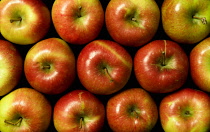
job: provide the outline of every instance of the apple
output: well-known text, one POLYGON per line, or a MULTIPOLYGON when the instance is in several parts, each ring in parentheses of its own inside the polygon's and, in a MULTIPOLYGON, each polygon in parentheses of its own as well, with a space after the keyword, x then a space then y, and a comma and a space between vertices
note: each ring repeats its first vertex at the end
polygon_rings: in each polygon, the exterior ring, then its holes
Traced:
POLYGON ((65 132, 63 131, 73 132, 77 131, 77 132, 81 131, 90 132, 97 132, 101 130, 104 124, 105 114, 105 110, 104 106, 100 100, 91 93, 89 91, 83 90, 75 90, 66 94, 59 99, 56 103, 54 109, 53 119, 56 130, 60 132, 60 131, 65 132))
POLYGON ((19 88, 11 92, 2 98, 0 102, 0 131, 3 132, 27 132, 31 131, 36 132, 43 132, 47 130, 50 124, 52 113, 52 109, 51 105, 44 95, 33 89, 29 88, 19 88))
POLYGON ((23 60, 19 52, 15 46, 11 43, 5 40, 0 40, 0 74, 0 96, 2 96, 8 93, 18 84, 22 74, 23 68, 23 60))
POLYGON ((190 44, 194 44, 200 41, 209 35, 210 31, 210 11, 209 13, 210 7, 210 1, 208 0, 204 0, 200 1, 194 0, 188 1, 190 0, 164 0, 164 1, 161 8, 162 16, 162 22, 163 28, 166 33, 172 40, 177 42, 179 43, 190 44))
POLYGON ((177 131, 184 132, 208 132, 210 129, 210 96, 206 93, 202 91, 190 88, 184 88, 163 98, 163 99, 160 104, 159 111, 161 123, 163 128, 165 132, 179 132, 177 131))
POLYGON ((128 81, 130 77, 132 69, 132 59, 129 53, 122 46, 115 42, 108 40, 94 40, 85 46, 81 51, 78 57, 77 62, 77 72, 79 79, 81 83, 86 89, 95 94, 108 95, 118 91, 124 87, 128 81))
POLYGON ((104 23, 104 13, 103 8, 99 0, 56 0, 53 5, 52 10, 52 17, 53 23, 57 32, 61 38, 68 42, 72 44, 78 44, 76 45, 84 44, 88 43, 96 38, 99 34, 101 30, 104 23))
POLYGON ((106 108, 107 120, 110 127, 113 131, 124 132, 132 131, 133 132, 142 132, 151 131, 152 129, 155 125, 157 121, 158 117, 158 110, 155 102, 148 92, 147 92, 141 88, 132 88, 125 90, 115 95, 108 100, 106 108))
POLYGON ((151 42, 140 48, 135 55, 134 60, 134 72, 137 80, 141 86, 145 89, 150 92, 159 93, 166 93, 174 91, 178 89, 185 83, 188 76, 189 63, 188 58, 184 50, 176 43, 172 41, 168 40, 155 40, 151 42))
POLYGON ((110 35, 114 40, 120 44, 127 46, 137 47, 147 43, 148 42, 152 39, 157 31, 159 25, 160 17, 160 10, 155 0, 111 0, 108 4, 105 13, 105 19, 106 27, 110 35))
POLYGON ((2 0, 1 3, 0 22, 0 30, 3 37, 9 41, 13 43, 22 45, 33 44, 37 42, 43 38, 47 33, 50 27, 51 18, 50 16, 50 12, 46 5, 40 0, 2 0))
POLYGON ((191 76, 196 85, 202 90, 208 92, 210 92, 210 76, 209 78, 210 73, 209 69, 210 47, 210 37, 207 38, 203 40, 195 46, 192 50, 190 54, 190 70, 191 76))
POLYGON ((32 87, 40 92, 47 94, 59 94, 63 92, 70 87, 74 80, 76 71, 75 67, 75 57, 73 52, 67 43, 63 40, 59 38, 50 38, 40 41, 36 44, 27 52, 24 64, 24 69, 26 78, 29 83, 32 87))

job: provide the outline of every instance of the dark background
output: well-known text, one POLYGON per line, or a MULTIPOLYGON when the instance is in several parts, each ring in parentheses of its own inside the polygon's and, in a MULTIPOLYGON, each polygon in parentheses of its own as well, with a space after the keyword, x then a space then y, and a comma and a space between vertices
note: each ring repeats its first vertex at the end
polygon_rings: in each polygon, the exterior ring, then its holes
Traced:
MULTIPOLYGON (((111 95, 95 95, 104 103, 105 107, 109 98, 122 91, 123 90, 130 88, 141 87, 138 83, 133 72, 133 70, 131 76, 126 86, 123 89, 116 93, 111 95)), ((70 91, 74 90, 75 89, 85 89, 81 84, 77 76, 75 80, 72 85, 68 90, 61 94, 55 95, 45 95, 51 103, 53 107, 54 106, 57 100, 64 95, 70 91)), ((170 40, 170 39, 165 33, 162 27, 162 23, 160 20, 159 28, 156 34, 152 40, 150 41, 156 40, 160 40, 164 39, 166 40, 170 40)), ((17 47, 21 54, 24 60, 24 58, 28 51, 33 45, 34 44, 30 45, 14 45, 17 47)), ((112 39, 106 29, 105 24, 101 31, 100 35, 95 39, 103 39, 112 40, 112 39)), ((160 101, 167 95, 171 93, 162 94, 158 94, 150 93, 150 94, 155 101, 158 107, 160 103, 160 101)), ((198 89, 196 85, 193 82, 189 72, 189 76, 186 82, 181 88, 181 89, 186 87, 198 89)), ((75 54, 76 60, 80 52, 85 45, 75 45, 69 44, 75 54)), ((53 24, 51 22, 51 27, 48 33, 45 37, 44 39, 54 37, 59 37, 54 28, 53 24)), ((15 88, 26 87, 31 87, 27 81, 23 73, 21 79, 19 83, 15 88)), ((140 47, 128 47, 122 46, 129 52, 133 59, 135 54, 140 47)), ((180 45, 185 51, 188 56, 193 48, 196 44, 191 45, 181 44, 180 45)), ((160 122, 159 118, 157 123, 153 129, 154 132, 162 132, 163 130, 160 123, 160 122)), ((43 1, 48 7, 50 11, 51 11, 54 0, 43 0, 43 1)), ((107 132, 111 131, 106 120, 103 128, 103 132, 107 132)), ((105 11, 107 5, 109 1, 110 0, 101 0, 101 2, 105 11)), ((48 130, 50 132, 56 132, 52 121, 51 124, 48 130)), ((163 0, 156 0, 157 3, 160 9, 163 2, 163 0)), ((1 35, 0 39, 4 39, 1 35)), ((0 99, 2 98, 1 96, 0 99)))

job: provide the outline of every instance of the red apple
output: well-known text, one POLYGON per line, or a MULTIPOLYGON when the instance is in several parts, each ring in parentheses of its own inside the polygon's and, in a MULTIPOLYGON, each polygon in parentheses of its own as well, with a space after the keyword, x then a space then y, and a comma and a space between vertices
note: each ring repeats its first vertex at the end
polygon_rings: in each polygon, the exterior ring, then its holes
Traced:
POLYGON ((138 50, 134 58, 134 69, 135 75, 139 83, 142 87, 148 91, 156 93, 165 93, 174 91, 178 89, 185 83, 188 76, 189 63, 188 58, 184 50, 176 43, 172 41, 166 40, 154 40, 138 50))
POLYGON ((14 43, 23 45, 36 43, 38 41, 42 39, 47 33, 50 27, 51 18, 50 17, 50 12, 46 5, 40 0, 4 0, 1 2, 0 23, 0 30, 3 37, 10 41, 14 43))
POLYGON ((116 43, 112 41, 108 40, 95 40, 85 46, 81 51, 78 57, 77 64, 77 71, 79 79, 82 84, 86 89, 95 94, 99 94, 106 95, 111 94, 118 91, 123 88, 128 81, 130 77, 132 69, 132 59, 130 55, 123 47, 116 43))
POLYGON ((74 54, 69 46, 64 40, 57 38, 49 38, 44 40, 43 40, 34 45, 28 52, 25 59, 24 66, 25 75, 30 85, 35 89, 43 93, 48 94, 58 94, 63 92, 70 87, 74 80, 75 76, 76 69, 75 68, 75 58, 74 54))
POLYGON ((40 93, 33 89, 29 88, 20 88, 13 91, 2 98, 0 102, 0 131, 3 132, 45 132, 48 128, 50 124, 51 120, 52 113, 52 109, 51 105, 47 99, 40 93))
POLYGON ((210 56, 210 37, 208 37, 195 46, 192 50, 190 54, 190 62, 191 76, 196 85, 201 89, 207 92, 210 92, 210 73, 209 66, 210 60, 209 62, 210 56))
POLYGON ((106 26, 109 33, 114 40, 119 43, 126 46, 131 46, 135 47, 140 46, 147 43, 148 42, 152 39, 157 31, 159 25, 160 15, 160 11, 158 6, 155 0, 111 0, 108 4, 105 12, 105 16, 106 26))
POLYGON ((105 110, 104 106, 101 101, 92 94, 89 92, 85 90, 75 90, 68 93, 60 98, 55 105, 54 110, 54 118, 53 116, 54 123, 56 130, 62 132, 66 131, 71 132, 96 132, 100 131, 103 126, 104 122, 105 114, 105 110))
POLYGON ((156 104, 150 95, 144 90, 140 88, 132 88, 121 92, 109 99, 107 105, 106 110, 108 123, 111 129, 116 132, 130 132, 128 131, 137 132, 142 132, 151 131, 152 129, 155 125, 157 121, 158 117, 158 112, 156 104))
POLYGON ((104 23, 104 12, 101 4, 99 0, 56 0, 53 5, 52 10, 52 19, 56 30, 60 37, 66 41, 72 44, 85 44, 95 39, 99 34, 101 30, 104 23))
POLYGON ((179 43, 190 44, 194 44, 200 41, 206 37, 210 34, 210 1, 208 0, 165 0, 162 4, 161 10, 162 14, 162 22, 163 28, 166 34, 173 40, 179 43))
POLYGON ((210 129, 210 99, 209 95, 204 92, 197 90, 189 88, 185 88, 181 90, 164 97, 160 104, 159 111, 160 109, 160 118, 162 126, 165 132, 170 132, 174 131, 179 132, 208 132, 210 129))
POLYGON ((0 96, 2 96, 8 93, 18 84, 22 74, 23 64, 23 60, 19 52, 13 44, 5 40, 0 40, 0 96))

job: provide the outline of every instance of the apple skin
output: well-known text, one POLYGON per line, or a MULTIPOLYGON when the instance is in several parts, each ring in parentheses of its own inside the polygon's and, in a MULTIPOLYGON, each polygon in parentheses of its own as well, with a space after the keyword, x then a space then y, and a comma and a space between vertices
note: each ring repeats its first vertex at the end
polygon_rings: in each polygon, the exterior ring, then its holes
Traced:
POLYGON ((144 90, 140 88, 132 88, 125 90, 113 96, 113 97, 109 99, 106 107, 106 111, 108 123, 111 129, 116 132, 126 132, 130 131, 135 132, 148 132, 152 130, 152 129, 155 125, 157 121, 158 117, 158 110, 156 104, 151 96, 144 90))
POLYGON ((101 130, 103 126, 105 118, 105 108, 101 101, 91 93, 89 91, 83 90, 74 90, 61 97, 56 103, 54 109, 54 114, 53 118, 55 127, 57 131, 67 132, 84 132, 82 131, 89 132, 97 132, 101 130))
POLYGON ((9 41, 16 44, 24 45, 33 44, 37 42, 43 38, 47 33, 50 27, 51 20, 50 13, 50 12, 46 5, 40 0, 5 0, 1 2, 1 7, 2 7, 1 11, 0 20, 1 29, 0 30, 3 37, 9 41), (17 20, 20 19, 21 17, 21 20, 17 20))
POLYGON ((137 52, 134 58, 134 72, 138 82, 145 89, 150 92, 157 93, 166 93, 174 91, 178 89, 185 83, 188 76, 189 62, 188 58, 186 54, 182 48, 176 43, 172 41, 166 40, 155 40, 140 48, 137 52))
POLYGON ((105 13, 105 17, 106 27, 111 37, 117 42, 123 45, 128 46, 136 47, 145 44, 151 40, 154 36, 157 31, 159 25, 160 17, 160 10, 155 0, 140 0, 142 1, 134 0, 111 0, 108 4, 105 13))
POLYGON ((78 57, 77 64, 77 73, 80 81, 85 88, 89 91, 95 94, 107 95, 118 91, 124 87, 128 81, 130 77, 132 69, 132 59, 129 53, 120 45, 112 41, 108 40, 94 40, 85 46, 81 51, 78 57))
POLYGON ((23 60, 19 52, 13 44, 5 40, 0 40, 0 74, 1 72, 0 77, 0 96, 6 95, 8 93, 18 84, 22 74, 23 68, 23 60))
POLYGON ((74 54, 69 46, 64 40, 57 38, 49 38, 44 40, 43 40, 34 45, 28 52, 25 59, 24 66, 25 75, 27 80, 32 87, 37 90, 43 93, 48 94, 58 94, 63 92, 70 87, 70 86, 73 82, 75 78, 76 69, 75 68, 75 58, 74 54))
POLYGON ((169 37, 173 40, 179 43, 190 44, 194 44, 200 41, 209 35, 210 31, 210 11, 209 13, 210 7, 210 1, 208 0, 196 1, 198 0, 164 0, 164 1, 161 8, 162 16, 162 23, 164 30, 169 37), (200 19, 194 18, 193 17, 193 16, 202 18, 206 18, 207 23, 205 25, 200 19))
POLYGON ((0 102, 0 131, 3 132, 32 132, 30 131, 39 132, 45 132, 48 128, 49 127, 52 115, 52 109, 51 105, 47 99, 42 94, 35 90, 30 88, 19 88, 11 92, 2 98, 0 102), (6 121, 12 123, 16 123, 18 124, 14 125, 6 123, 5 124, 6 121), (22 118, 21 122, 18 123, 18 119, 19 119, 22 118))
POLYGON ((161 123, 163 128, 165 132, 179 132, 177 131, 184 132, 208 132, 210 129, 210 98, 208 94, 202 91, 189 88, 184 88, 163 98, 163 99, 160 104, 159 111, 161 123))
POLYGON ((190 54, 190 70, 191 76, 195 84, 202 90, 208 92, 210 92, 210 82, 209 71, 209 67, 210 49, 210 37, 207 38, 203 40, 195 46, 192 50, 190 54))
POLYGON ((74 0, 56 0, 53 5, 52 10, 52 19, 56 30, 60 37, 66 41, 72 44, 77 44, 79 45, 88 43, 96 38, 99 34, 101 30, 104 23, 104 12, 101 4, 99 0, 80 0, 82 1, 74 0))

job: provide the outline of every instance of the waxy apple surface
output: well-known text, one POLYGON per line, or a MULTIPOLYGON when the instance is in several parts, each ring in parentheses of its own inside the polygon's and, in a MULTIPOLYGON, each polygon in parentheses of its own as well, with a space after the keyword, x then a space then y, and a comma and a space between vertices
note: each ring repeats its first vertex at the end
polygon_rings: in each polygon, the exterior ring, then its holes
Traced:
POLYGON ((55 127, 57 131, 80 132, 99 132, 102 128, 104 124, 105 114, 105 110, 104 106, 101 101, 88 91, 84 90, 74 90, 61 97, 56 103, 55 107, 54 108, 54 116, 53 118, 55 127))
POLYGON ((25 75, 30 85, 35 89, 43 93, 48 94, 58 94, 63 92, 70 87, 74 80, 76 71, 75 66, 75 58, 74 54, 69 46, 64 40, 57 38, 50 38, 43 40, 34 45, 28 52, 25 59, 24 66, 25 75))
POLYGON ((162 12, 162 23, 164 30, 169 37, 173 40, 179 43, 189 44, 193 44, 198 42, 200 41, 209 35, 210 31, 210 1, 208 0, 164 0, 161 10, 162 12))
POLYGON ((56 30, 60 37, 66 41, 72 44, 85 44, 95 39, 99 34, 101 30, 104 23, 104 12, 101 4, 99 0, 56 0, 53 5, 52 10, 52 19, 56 30))
POLYGON ((148 42, 152 39, 157 31, 159 24, 160 16, 160 12, 159 8, 157 4, 154 0, 111 0, 106 7, 105 16, 106 27, 109 33, 114 40, 120 44, 127 46, 131 46, 135 47, 140 46, 147 43, 148 42))
POLYGON ((155 125, 157 121, 158 117, 158 110, 156 104, 150 95, 144 90, 140 88, 132 88, 121 92, 109 99, 106 108, 107 117, 108 123, 112 130, 116 132, 130 132, 128 131, 136 132, 151 131, 152 129, 155 125))
POLYGON ((209 95, 202 91, 197 90, 189 88, 185 88, 172 94, 167 96, 161 101, 159 109, 160 118, 162 126, 165 132, 194 132, 208 132, 210 129, 210 99, 209 95))
POLYGON ((132 59, 130 55, 123 47, 116 43, 112 41, 108 40, 95 40, 85 46, 80 53, 78 57, 77 64, 77 71, 79 79, 82 84, 86 89, 95 94, 99 94, 106 95, 111 94, 118 91, 123 88, 128 81, 130 77, 132 69, 132 59))
POLYGON ((190 62, 191 76, 196 85, 202 90, 208 92, 210 92, 210 71, 209 67, 210 59, 210 36, 202 41, 194 47, 190 54, 190 62))
POLYGON ((50 27, 50 23, 51 19, 50 16, 50 12, 46 5, 40 0, 5 0, 1 3, 0 24, 0 30, 3 37, 13 43, 24 45, 31 44, 35 43, 43 38, 47 33, 50 27))
POLYGON ((164 93, 171 92, 178 89, 186 82, 188 75, 189 63, 188 58, 184 50, 176 43, 172 41, 166 40, 155 40, 140 48, 137 52, 134 58, 134 70, 137 80, 142 87, 148 91, 156 93, 164 93))
POLYGON ((5 96, 1 99, 0 104, 0 131, 3 132, 32 132, 30 131, 37 132, 45 132, 49 126, 50 124, 52 113, 52 109, 51 105, 47 99, 40 93, 33 89, 29 88, 18 88, 5 96))
POLYGON ((2 96, 8 93, 18 84, 22 74, 23 68, 23 60, 19 52, 13 44, 5 40, 0 40, 0 96, 2 96))

